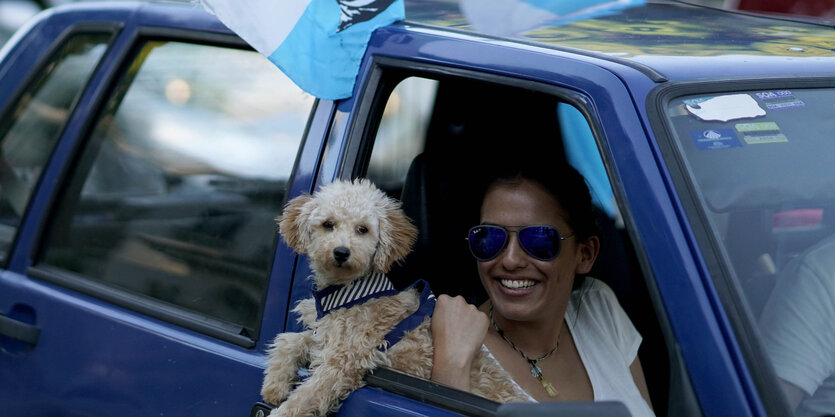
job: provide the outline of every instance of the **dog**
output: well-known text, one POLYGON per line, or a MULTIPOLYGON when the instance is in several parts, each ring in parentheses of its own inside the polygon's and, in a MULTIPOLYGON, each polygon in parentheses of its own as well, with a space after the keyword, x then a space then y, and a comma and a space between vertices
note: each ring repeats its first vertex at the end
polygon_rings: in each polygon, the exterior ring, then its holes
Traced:
MULTIPOLYGON (((279 405, 270 416, 321 416, 337 410, 348 394, 364 385, 363 376, 380 366, 386 366, 425 379, 431 377, 433 354, 430 320, 435 298, 422 280, 403 291, 396 291, 385 275, 394 263, 402 261, 411 250, 419 232, 401 209, 398 201, 389 197, 365 178, 352 181, 336 181, 323 187, 313 195, 305 194, 290 200, 277 220, 279 232, 286 244, 299 254, 307 255, 314 283, 314 297, 300 301, 294 309, 305 329, 299 333, 282 333, 277 336, 268 351, 268 359, 261 395, 266 402, 279 405), (311 373, 300 382, 299 372, 306 364, 311 373)), ((511 380, 509 375, 482 349, 471 371, 471 384, 474 393, 499 402, 527 401, 527 397, 511 380)))

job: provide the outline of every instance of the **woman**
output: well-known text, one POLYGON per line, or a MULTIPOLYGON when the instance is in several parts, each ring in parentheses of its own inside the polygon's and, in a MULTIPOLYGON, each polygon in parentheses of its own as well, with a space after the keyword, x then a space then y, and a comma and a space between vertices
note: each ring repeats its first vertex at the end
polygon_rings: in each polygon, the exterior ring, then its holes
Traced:
POLYGON ((478 272, 489 299, 478 308, 465 302, 463 298, 442 295, 438 298, 432 324, 435 349, 433 381, 469 391, 467 370, 478 349, 487 349, 534 401, 574 401, 615 400, 623 402, 635 417, 653 415, 642 369, 637 354, 641 338, 619 305, 611 289, 599 280, 583 277, 591 268, 599 252, 600 244, 589 191, 581 175, 571 167, 555 168, 551 166, 541 172, 529 169, 502 176, 488 187, 481 204, 481 224, 471 229, 468 238, 471 251, 476 258, 478 272))

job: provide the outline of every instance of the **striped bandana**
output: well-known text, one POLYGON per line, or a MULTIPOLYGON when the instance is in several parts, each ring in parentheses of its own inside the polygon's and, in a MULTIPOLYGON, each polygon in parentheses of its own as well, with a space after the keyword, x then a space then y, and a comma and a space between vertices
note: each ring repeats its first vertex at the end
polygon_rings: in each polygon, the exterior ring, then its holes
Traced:
MULTIPOLYGON (((337 309, 344 308, 363 303, 372 299, 399 293, 387 277, 380 273, 373 273, 345 285, 335 285, 313 293, 317 311, 317 319, 320 319, 332 311, 337 309)), ((402 291, 416 289, 419 294, 419 305, 416 311, 397 324, 385 337, 378 349, 384 351, 398 342, 408 332, 416 328, 423 323, 426 317, 431 317, 434 311, 435 297, 428 283, 423 280, 418 280, 402 291)))
POLYGON ((317 316, 320 319, 332 311, 341 308, 346 308, 354 305, 363 303, 371 299, 397 294, 398 292, 390 281, 387 276, 381 273, 371 273, 371 274, 356 280, 347 285, 337 285, 331 286, 319 291, 314 291, 314 297, 316 302, 317 316))

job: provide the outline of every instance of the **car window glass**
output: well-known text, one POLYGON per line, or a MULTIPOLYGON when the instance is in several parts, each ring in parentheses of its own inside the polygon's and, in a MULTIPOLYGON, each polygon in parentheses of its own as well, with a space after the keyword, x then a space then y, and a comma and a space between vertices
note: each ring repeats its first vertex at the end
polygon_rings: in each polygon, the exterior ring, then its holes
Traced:
POLYGON ((379 124, 367 176, 382 188, 396 195, 400 192, 411 160, 422 151, 425 143, 430 114, 434 102, 438 81, 419 77, 409 77, 398 84, 389 96, 379 124))
POLYGON ((314 98, 302 92, 275 67, 256 52, 175 42, 154 41, 144 44, 116 86, 83 151, 47 235, 42 261, 86 279, 144 298, 148 298, 241 327, 244 336, 255 334, 264 300, 269 268, 273 257, 275 233, 274 217, 278 214, 314 98))
POLYGON ((833 108, 835 89, 783 89, 687 96, 672 100, 667 107, 667 114, 712 231, 730 261, 731 277, 736 280, 758 325, 766 355, 770 360, 790 403, 800 415, 821 415, 835 413, 835 323, 835 253, 835 167, 830 158, 835 153, 833 108))
POLYGON ((40 175, 83 87, 105 50, 111 34, 85 34, 71 37, 26 88, 18 101, 0 122, 0 261, 6 256, 20 220, 40 175))

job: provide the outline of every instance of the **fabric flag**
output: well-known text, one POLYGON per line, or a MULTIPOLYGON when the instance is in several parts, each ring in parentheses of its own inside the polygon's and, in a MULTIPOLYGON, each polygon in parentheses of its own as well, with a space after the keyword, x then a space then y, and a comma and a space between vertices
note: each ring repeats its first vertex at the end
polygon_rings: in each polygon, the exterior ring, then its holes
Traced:
POLYGON ((318 98, 334 100, 351 97, 361 61, 372 33, 375 29, 403 19, 405 14, 403 0, 196 0, 225 25, 281 69, 300 88, 318 98))
POLYGON ((624 8, 644 4, 646 0, 460 0, 460 7, 463 14, 474 29, 480 32, 501 36, 517 36, 544 27, 564 24, 579 20, 597 17, 624 8))

